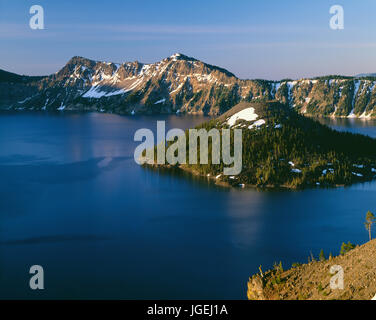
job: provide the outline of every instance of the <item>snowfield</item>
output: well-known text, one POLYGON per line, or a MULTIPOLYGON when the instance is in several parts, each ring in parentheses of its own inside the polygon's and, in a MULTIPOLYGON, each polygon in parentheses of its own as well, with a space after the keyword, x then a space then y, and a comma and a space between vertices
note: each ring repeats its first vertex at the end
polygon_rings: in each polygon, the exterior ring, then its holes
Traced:
POLYGON ((235 124, 237 120, 254 121, 258 118, 258 116, 255 112, 255 109, 253 108, 247 108, 231 116, 227 122, 227 123, 231 128, 235 124))
POLYGON ((123 94, 128 92, 122 89, 116 91, 108 92, 102 91, 100 90, 100 86, 93 86, 84 94, 81 96, 84 98, 95 98, 97 99, 102 97, 106 97, 123 94))

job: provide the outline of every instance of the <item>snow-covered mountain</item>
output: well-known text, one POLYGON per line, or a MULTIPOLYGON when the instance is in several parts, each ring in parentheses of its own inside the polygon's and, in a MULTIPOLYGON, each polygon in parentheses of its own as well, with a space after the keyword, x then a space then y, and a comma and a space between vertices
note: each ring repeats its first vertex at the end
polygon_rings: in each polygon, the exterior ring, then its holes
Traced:
MULTIPOLYGON (((34 92, 30 95, 23 96, 7 107, 17 109, 50 110, 94 110, 121 113, 171 113, 175 112, 220 113, 219 106, 215 106, 221 96, 231 97, 231 90, 239 80, 228 71, 180 54, 175 54, 159 62, 150 64, 131 62, 119 64, 115 63, 94 61, 80 57, 74 57, 58 72, 42 79, 34 84, 34 92)), ((237 100, 237 94, 233 92, 233 99, 237 100)), ((225 101, 230 105, 237 101, 225 101)))
POLYGON ((23 81, 7 73, 0 78, 0 108, 24 110, 75 110, 109 112, 124 114, 178 113, 195 113, 215 115, 222 114, 241 101, 276 100, 289 104, 300 112, 310 115, 353 117, 376 117, 376 93, 375 88, 376 80, 352 77, 333 76, 311 79, 304 79, 293 81, 241 80, 227 70, 208 64, 182 54, 177 53, 159 62, 148 64, 137 62, 116 63, 96 61, 74 56, 58 73, 44 77, 21 77, 23 81))

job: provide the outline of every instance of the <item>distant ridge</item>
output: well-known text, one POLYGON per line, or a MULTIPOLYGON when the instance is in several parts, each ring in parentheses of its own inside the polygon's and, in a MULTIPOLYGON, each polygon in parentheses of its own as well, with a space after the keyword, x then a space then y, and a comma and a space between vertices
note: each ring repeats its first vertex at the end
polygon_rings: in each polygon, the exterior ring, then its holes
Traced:
POLYGON ((376 80, 369 76, 365 77, 328 76, 309 79, 272 81, 264 80, 241 80, 232 73, 220 67, 208 64, 178 52, 158 62, 152 63, 131 62, 117 63, 97 61, 78 56, 71 58, 63 68, 54 74, 44 77, 34 77, 22 76, 0 70, 0 108, 19 110, 46 110, 53 111, 74 110, 108 112, 122 114, 160 114, 183 113, 215 115, 222 114, 240 102, 247 102, 277 100, 294 108, 300 113, 312 116, 319 116, 372 118, 376 117, 376 80))
POLYGON ((376 77, 376 73, 362 73, 364 74, 359 74, 354 77, 360 78, 367 77, 376 77))
POLYGON ((30 76, 20 75, 13 73, 0 69, 0 82, 10 82, 17 83, 21 82, 26 83, 32 81, 36 81, 40 80, 46 76, 30 76))

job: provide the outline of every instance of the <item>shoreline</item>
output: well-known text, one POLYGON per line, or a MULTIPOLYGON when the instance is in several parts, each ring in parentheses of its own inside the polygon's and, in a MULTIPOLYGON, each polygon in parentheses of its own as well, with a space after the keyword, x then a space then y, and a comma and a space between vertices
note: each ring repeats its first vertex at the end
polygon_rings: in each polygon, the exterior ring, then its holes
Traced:
POLYGON ((238 185, 234 185, 226 181, 218 179, 213 175, 206 175, 202 174, 196 170, 189 168, 185 165, 181 165, 175 166, 171 165, 167 165, 149 164, 146 163, 141 166, 154 170, 162 170, 171 174, 175 170, 179 172, 188 174, 194 177, 197 177, 203 180, 205 179, 214 182, 215 185, 230 189, 253 189, 259 191, 302 191, 307 190, 330 189, 338 189, 343 188, 350 187, 357 184, 370 183, 376 180, 374 179, 369 179, 362 181, 357 181, 350 184, 323 185, 317 186, 313 185, 293 187, 285 185, 268 185, 262 186, 249 184, 239 183, 238 185))
MULTIPOLYGON (((95 109, 88 107, 89 108, 75 109, 67 108, 63 110, 48 110, 28 108, 16 108, 0 107, 0 112, 12 112, 16 113, 21 112, 29 112, 52 113, 60 114, 69 113, 88 113, 111 114, 125 116, 156 116, 160 115, 162 116, 175 115, 186 116, 184 115, 197 116, 201 116, 211 118, 213 119, 222 115, 223 114, 207 114, 200 111, 196 111, 188 112, 179 110, 175 112, 160 112, 156 113, 150 112, 146 112, 134 113, 126 111, 122 112, 117 112, 109 111, 102 109, 95 109)), ((353 120, 372 121, 376 120, 376 116, 365 117, 359 116, 349 116, 317 115, 302 113, 297 112, 305 117, 313 119, 330 119, 334 120, 338 119, 345 120, 343 119, 353 120)))

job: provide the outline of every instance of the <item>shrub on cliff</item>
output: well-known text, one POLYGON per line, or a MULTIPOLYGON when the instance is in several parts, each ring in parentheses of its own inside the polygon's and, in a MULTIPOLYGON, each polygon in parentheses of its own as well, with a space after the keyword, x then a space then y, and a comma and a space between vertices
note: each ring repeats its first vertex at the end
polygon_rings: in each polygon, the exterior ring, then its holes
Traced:
POLYGON ((350 241, 346 244, 347 243, 342 243, 341 250, 340 249, 340 254, 343 255, 347 253, 356 247, 354 243, 353 245, 350 241))

